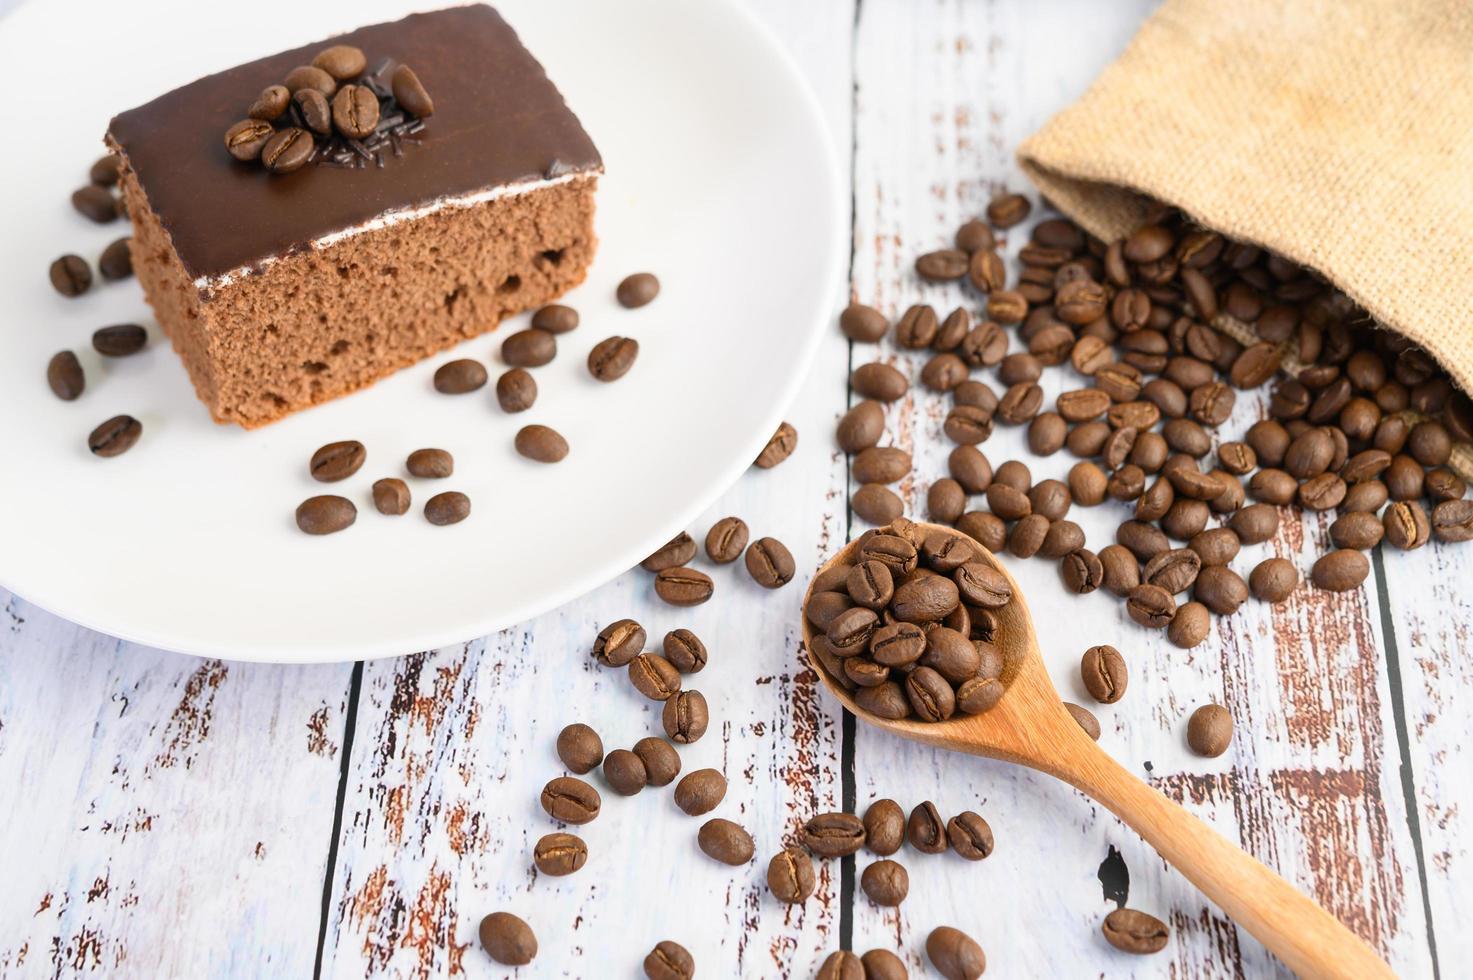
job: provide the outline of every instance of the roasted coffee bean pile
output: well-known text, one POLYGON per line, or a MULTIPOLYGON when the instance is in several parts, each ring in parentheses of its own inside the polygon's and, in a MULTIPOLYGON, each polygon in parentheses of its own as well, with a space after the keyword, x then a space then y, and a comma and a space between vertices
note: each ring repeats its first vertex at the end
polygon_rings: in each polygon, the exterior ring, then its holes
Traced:
MULTIPOLYGON (((1311 273, 1275 255, 1200 228, 1163 207, 1127 238, 1102 243, 1062 217, 1039 221, 1020 253, 1022 271, 1010 288, 993 228, 1011 227, 1032 209, 1018 195, 1006 195, 956 232, 954 247, 920 256, 915 271, 926 282, 967 280, 982 299, 982 319, 960 306, 943 318, 924 303, 907 308, 892 327, 897 348, 931 353, 919 374, 924 386, 953 397, 942 431, 954 442, 946 476, 932 483, 926 500, 929 520, 953 525, 994 552, 1056 560, 1066 590, 1081 595, 1103 587, 1124 600, 1128 616, 1186 648, 1203 642, 1214 615, 1230 615, 1249 597, 1281 603, 1298 587, 1298 569, 1284 558, 1265 558, 1244 578, 1230 566, 1242 547, 1273 538, 1284 506, 1340 513, 1330 533, 1335 549, 1315 562, 1309 578, 1322 590, 1358 588, 1370 571, 1363 551, 1382 542, 1403 550, 1473 538, 1473 508, 1464 481, 1449 465, 1456 443, 1473 442, 1473 403, 1425 353, 1388 331, 1372 328, 1365 314, 1311 273), (1026 464, 1013 459, 995 468, 979 448, 998 425, 1026 426, 1030 451, 1045 457, 1064 449, 1081 458, 1064 480, 1034 480, 1026 464), (1111 499, 1132 505, 1135 514, 1097 554, 1068 514, 1072 505, 1097 506, 1111 499), (1275 380, 1266 417, 1236 439, 1219 438, 1239 392, 1275 380), (1067 365, 1088 384, 1065 391, 1048 408, 1038 381, 1046 368, 1067 365), (979 369, 994 371, 1002 392, 971 375, 979 369), (1234 322, 1252 332, 1246 344, 1233 336, 1234 322)), ((854 370, 850 385, 861 399, 839 420, 836 442, 851 458, 854 514, 884 526, 902 513, 902 499, 889 488, 911 474, 911 455, 881 444, 886 406, 907 395, 908 378, 889 363, 874 362, 854 370)), ((854 341, 876 343, 891 329, 882 313, 855 304, 840 316, 840 328, 854 341)))
MULTIPOLYGON (((299 505, 295 515, 298 528, 307 534, 324 535, 343 530, 356 522, 357 508, 353 501, 342 495, 324 494, 311 496, 299 505)), ((356 439, 325 444, 314 453, 308 463, 309 474, 315 481, 336 484, 357 474, 366 460, 366 447, 356 439)), ((404 462, 407 475, 418 479, 439 480, 451 477, 454 471, 453 455, 442 449, 430 448, 412 451, 404 462)), ((432 496, 425 502, 424 515, 429 523, 440 526, 458 523, 470 515, 470 498, 460 491, 441 491, 432 496)), ((374 481, 370 496, 376 510, 385 516, 398 516, 407 512, 411 503, 410 489, 403 479, 387 477, 374 481)))
POLYGON ((224 147, 236 161, 262 164, 270 173, 290 173, 312 162, 339 168, 385 167, 385 151, 395 158, 403 155, 405 145, 416 143, 435 107, 412 68, 385 60, 369 73, 365 54, 356 47, 337 44, 318 53, 310 64, 293 68, 279 84, 268 86, 250 103, 245 116, 224 133, 224 147))
POLYGON ((957 714, 981 714, 995 706, 1004 693, 1005 658, 998 644, 998 613, 1012 601, 1012 588, 1007 578, 964 534, 948 531, 930 531, 902 518, 860 537, 853 563, 833 563, 816 576, 803 612, 813 628, 812 651, 827 673, 847 690, 861 708, 883 718, 941 722, 957 714))
MULTIPOLYGON (((786 546, 774 537, 763 537, 749 543, 750 532, 746 523, 738 516, 721 518, 709 530, 704 540, 705 554, 713 565, 727 565, 742 557, 749 576, 758 585, 766 589, 778 589, 789 583, 796 573, 795 561, 786 546)), ((674 606, 694 606, 708 601, 714 593, 714 582, 710 575, 691 566, 701 550, 689 532, 681 532, 641 562, 640 567, 655 574, 654 591, 662 601, 674 606)))

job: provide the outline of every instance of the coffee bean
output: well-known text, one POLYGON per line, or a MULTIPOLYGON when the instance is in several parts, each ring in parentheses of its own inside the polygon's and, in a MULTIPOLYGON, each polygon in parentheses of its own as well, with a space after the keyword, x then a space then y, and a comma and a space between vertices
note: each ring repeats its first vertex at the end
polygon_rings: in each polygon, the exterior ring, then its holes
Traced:
POLYGON ((643 963, 643 969, 648 980, 691 980, 695 973, 695 965, 692 955, 681 945, 672 941, 666 940, 658 943, 646 957, 643 963))
POLYGON ((928 667, 917 667, 906 676, 904 683, 904 691, 913 711, 924 721, 934 722, 948 720, 956 710, 955 693, 950 683, 936 671, 928 667))
POLYGON ((91 270, 85 260, 73 254, 67 254, 53 261, 49 268, 50 281, 56 291, 65 297, 74 297, 86 292, 90 287, 92 280, 91 270))
POLYGON ((1400 550, 1414 550, 1426 544, 1430 535, 1430 523, 1424 507, 1418 501, 1398 501, 1387 507, 1383 515, 1386 542, 1400 550))
MULTIPOLYGON (((932 349, 939 352, 950 352, 957 351, 972 329, 972 315, 963 307, 956 307, 943 320, 931 345, 932 349)), ((962 376, 956 383, 966 379, 965 361, 959 357, 957 362, 962 364, 962 376)), ((955 383, 943 390, 950 390, 956 386, 955 383)))
POLYGON ((943 352, 935 355, 926 362, 921 371, 921 382, 932 391, 945 392, 951 391, 967 378, 968 369, 965 363, 958 355, 948 352, 943 352))
POLYGON ((555 335, 539 328, 527 328, 512 334, 504 340, 501 349, 501 355, 504 362, 513 367, 533 367, 546 365, 554 359, 557 347, 555 335))
POLYGON ((604 627, 597 636, 592 648, 592 656, 601 664, 611 667, 623 667, 630 663, 643 649, 646 638, 646 631, 640 624, 630 618, 618 620, 604 627))
POLYGON ((643 763, 648 785, 659 787, 667 785, 673 781, 680 771, 681 765, 679 755, 669 742, 659 737, 650 736, 641 739, 634 745, 632 751, 643 763))
POLYGON ((927 514, 936 523, 953 524, 966 509, 967 494, 958 481, 948 478, 943 478, 933 483, 928 490, 927 499, 927 514))
POLYGON ((909 885, 908 874, 903 866, 897 862, 889 859, 882 859, 867 866, 861 876, 861 887, 866 896, 877 906, 894 908, 899 906, 907 896, 909 885))
POLYGON ((903 513, 903 504, 899 497, 882 484, 865 484, 858 488, 851 499, 851 509, 862 519, 874 525, 881 526, 888 524, 903 513))
POLYGON ((682 673, 696 673, 703 669, 707 663, 708 653, 705 645, 694 633, 687 629, 679 629, 666 633, 663 642, 663 651, 666 659, 682 673))
POLYGON ((667 737, 679 744, 691 744, 699 740, 706 732, 709 722, 709 715, 706 700, 699 691, 682 690, 667 700, 662 711, 662 725, 667 737))
POLYGON ((411 502, 410 492, 406 484, 398 478, 381 478, 372 485, 372 496, 375 507, 380 513, 389 516, 398 516, 407 512, 411 502))
POLYGON ((988 318, 1000 324, 1009 325, 1022 322, 1028 314, 1029 306, 1027 299, 1016 291, 994 290, 987 296, 986 311, 988 318))
POLYGON ((959 227, 955 235, 954 242, 956 247, 970 253, 991 249, 995 247, 995 237, 989 225, 984 221, 977 219, 970 219, 959 227))
POLYGON ((549 304, 538 309, 531 319, 531 326, 556 335, 570 332, 579 326, 580 319, 577 310, 569 306, 557 304, 549 304))
POLYGON ((542 807, 551 817, 562 822, 576 825, 587 824, 598 816, 601 806, 601 799, 596 789, 581 779, 568 776, 559 776, 549 781, 542 790, 540 800, 542 807))
POLYGON ((1271 557, 1261 562, 1251 571, 1248 582, 1250 592, 1254 597, 1266 602, 1277 603, 1285 601, 1297 586, 1299 577, 1298 572, 1293 563, 1283 558, 1271 557))
POLYGON ((1004 193, 993 197, 986 208, 987 219, 993 226, 1002 229, 1011 228, 1025 220, 1031 211, 1031 204, 1027 198, 1021 195, 1004 193))
POLYGON ((797 430, 785 420, 780 425, 756 459, 753 465, 763 469, 773 468, 788 458, 796 448, 798 437, 797 430))
POLYGON ((352 79, 363 73, 366 67, 366 58, 361 49, 350 45, 334 45, 320 51, 312 60, 312 65, 326 72, 336 81, 344 81, 352 79))
POLYGON ((121 161, 117 154, 109 153, 95 160, 89 170, 89 180, 94 184, 108 187, 116 185, 119 181, 121 161))
POLYGON ((839 322, 842 332, 851 339, 859 342, 874 343, 882 339, 888 328, 888 322, 878 310, 862 304, 854 303, 849 306, 841 313, 839 322))
POLYGON ((967 273, 969 254, 959 249, 944 249, 924 254, 915 260, 915 270, 922 279, 932 282, 944 282, 959 279, 967 273))
POLYGON ((924 853, 932 854, 944 852, 948 846, 946 825, 934 804, 928 800, 914 807, 907 820, 907 838, 911 846, 924 853))
POLYGON ((1209 566, 1201 569, 1194 584, 1194 597, 1214 612, 1224 616, 1233 613, 1248 597, 1248 587, 1238 574, 1225 566, 1209 566))
POLYGON ((646 571, 655 572, 684 565, 696 556, 697 547, 692 537, 686 532, 682 531, 642 561, 640 565, 646 571))
POLYGON ((1395 454, 1383 477, 1391 500, 1397 501, 1418 499, 1423 495, 1425 484, 1425 470, 1414 458, 1404 454, 1395 454))
POLYGON ((780 588, 792 580, 795 573, 795 563, 789 550, 776 538, 764 537, 751 544, 746 551, 745 562, 749 574, 758 585, 768 589, 780 588))
POLYGON ((659 293, 659 282, 654 275, 647 273, 636 273, 623 279, 617 288, 616 297, 619 303, 626 308, 637 308, 649 304, 659 293))
POLYGON ((1098 741, 1101 735, 1101 729, 1097 719, 1089 710, 1071 702, 1062 702, 1063 707, 1070 716, 1092 741, 1098 741))
POLYGON ((48 361, 47 374, 47 383, 54 394, 61 400, 70 401, 77 399, 85 390, 85 376, 81 365, 73 352, 68 350, 58 352, 48 361))
POLYGON ((324 445, 314 452, 309 464, 309 470, 313 478, 320 482, 336 482, 354 475, 362 466, 366 458, 366 451, 362 443, 355 440, 347 440, 324 445))
POLYGON ((514 443, 517 452, 525 458, 542 463, 556 463, 565 458, 569 450, 566 440, 552 428, 542 425, 533 424, 524 427, 517 432, 514 443))
POLYGON ((660 655, 649 653, 639 653, 629 664, 627 670, 631 684, 643 695, 651 700, 665 701, 681 689, 681 677, 674 665, 660 655))
POLYGON ((1103 562, 1095 553, 1085 548, 1079 548, 1060 559, 1060 570, 1066 589, 1075 594, 1088 594, 1099 588, 1105 582, 1105 572, 1103 562))
POLYGON ((92 430, 88 438, 88 447, 92 454, 101 457, 114 457, 125 453, 138 441, 142 431, 141 423, 131 416, 120 415, 107 420, 92 430))
POLYGON ((632 366, 637 356, 639 348, 638 342, 630 338, 616 336, 605 339, 595 346, 589 354, 587 364, 590 372, 595 379, 604 382, 610 382, 623 377, 632 366))
POLYGON ((344 497, 329 495, 319 495, 307 499, 297 507, 295 517, 298 528, 307 534, 316 535, 331 534, 352 525, 355 521, 357 512, 353 503, 344 497))
POLYGON ((813 894, 816 887, 816 875, 812 859, 804 852, 796 848, 788 848, 775 855, 768 864, 766 878, 769 889, 775 898, 789 904, 800 904, 813 894))
POLYGON ((279 174, 292 172, 299 169, 307 163, 314 149, 314 141, 312 135, 306 130, 295 127, 289 127, 278 131, 269 137, 259 151, 259 156, 262 162, 271 172, 279 174))
POLYGON ((433 378, 433 383, 437 392, 444 394, 462 394, 478 390, 486 384, 488 377, 485 367, 477 361, 469 359, 458 359, 446 363, 437 369, 433 378))
POLYGON ((333 109, 326 96, 314 89, 306 88, 299 90, 291 96, 306 127, 314 133, 323 136, 331 136, 333 131, 333 109))
POLYGON ((1329 553, 1319 558, 1312 567, 1311 578, 1316 586, 1327 591, 1342 592, 1357 588, 1364 582, 1369 573, 1370 565, 1366 558, 1358 550, 1340 549, 1329 553))
POLYGON ((501 964, 511 966, 521 966, 530 963, 537 954, 538 944, 534 933, 525 921, 509 912, 495 912, 482 919, 478 929, 480 942, 492 959, 501 964))
POLYGON ((1473 500, 1459 499, 1442 501, 1434 507, 1430 522, 1432 532, 1440 542, 1459 543, 1473 539, 1473 500))
POLYGON ((1146 583, 1142 583, 1129 591, 1127 598, 1127 611, 1131 618, 1141 625, 1150 628, 1158 629, 1166 627, 1170 622, 1176 610, 1176 604, 1170 593, 1164 588, 1146 583))
POLYGON ((625 796, 636 795, 643 790, 648 783, 648 777, 642 759, 632 751, 623 749, 615 749, 606 756, 603 763, 603 773, 606 781, 617 794, 625 796))
POLYGON ((986 969, 986 959, 982 949, 976 941, 959 930, 949 926, 941 926, 931 931, 926 940, 926 952, 933 966, 947 980, 977 980, 986 969))
POLYGON ((325 96, 331 97, 337 89, 337 82, 329 73, 319 67, 305 65, 296 67, 289 71, 283 80, 284 86, 293 94, 303 88, 315 89, 325 96))
POLYGON ((586 724, 574 723, 563 728, 557 737, 556 750, 560 759, 569 770, 580 775, 585 774, 602 764, 604 757, 603 743, 596 731, 586 724))
POLYGON ((129 246, 131 239, 126 236, 113 241, 102 252, 98 261, 99 270, 105 280, 116 281, 130 277, 133 273, 131 255, 129 246))
POLYGON ((815 980, 867 980, 864 966, 860 958, 850 951, 839 950, 830 954, 824 961, 815 977, 815 980))
POLYGON ((1199 602, 1192 601, 1182 604, 1177 609, 1167 627, 1167 636, 1169 641, 1178 647, 1187 649, 1197 646, 1206 638, 1210 629, 1210 615, 1206 606, 1199 602))
POLYGON ((1362 512, 1375 513, 1389 500, 1389 492, 1385 484, 1379 480, 1367 480, 1353 485, 1349 488, 1340 508, 1342 513, 1362 512))
POLYGON ((443 479, 453 475, 454 469, 453 456, 445 450, 431 448, 417 450, 411 453, 406 459, 406 468, 411 476, 428 479, 443 479))
POLYGON ((1187 737, 1188 745, 1196 754, 1208 757, 1216 757, 1222 755, 1230 745, 1233 732, 1233 720, 1227 709, 1217 704, 1206 704, 1196 709, 1189 719, 1187 737))
POLYGON ((884 414, 879 402, 868 399, 859 402, 842 417, 837 427, 836 440, 840 448, 847 453, 854 454, 876 446, 884 430, 884 414))
MULTIPOLYGON (((90 220, 97 223, 107 223, 117 219, 118 213, 114 197, 108 189, 94 184, 88 184, 72 193, 71 202, 75 210, 90 220)), ((253 122, 252 125, 265 125, 253 122)))
POLYGON ((537 398, 537 385, 532 375, 523 368, 512 368, 501 375, 496 382, 496 393, 498 402, 503 411, 510 413, 517 413, 531 408, 537 398))
POLYGON ((1126 547, 1138 560, 1145 562, 1164 551, 1169 550, 1170 546, 1165 534, 1153 525, 1140 521, 1127 521, 1118 527, 1116 537, 1117 543, 1126 547))
POLYGON ((427 500, 424 509, 424 515, 431 524, 438 526, 445 526, 459 523, 469 516, 471 508, 470 499, 464 493, 457 491, 446 491, 434 495, 427 500))
POLYGON ((1086 650, 1081 660, 1080 671, 1084 685, 1090 696, 1100 703, 1111 704, 1118 702, 1124 695, 1128 678, 1126 664, 1118 649, 1108 645, 1097 645, 1086 650))
POLYGON ((1035 514, 1028 514, 1017 521, 1008 537, 1008 552, 1019 558, 1030 558, 1037 554, 1041 548, 1048 531, 1049 523, 1048 518, 1035 514))
POLYGON ((1162 588, 1174 595, 1185 591, 1195 583, 1202 568, 1201 558, 1194 550, 1184 548, 1164 551, 1157 554, 1146 563, 1141 575, 1142 581, 1162 588))
POLYGON ((951 409, 943 423, 943 431, 950 440, 962 445, 973 445, 986 441, 992 434, 992 414, 983 408, 967 405, 956 405, 951 409))
MULTIPOLYGON (((364 139, 373 133, 379 122, 379 102, 370 90, 362 86, 348 84, 342 86, 332 98, 330 116, 332 127, 345 137, 352 139, 364 139)), ((313 130, 318 129, 304 110, 304 114, 313 130)), ((295 98, 302 99, 306 90, 297 92, 295 98)))
POLYGON ((946 829, 948 841, 952 849, 966 860, 979 861, 989 856, 994 848, 994 838, 990 826, 984 818, 972 811, 965 811, 947 821, 946 829))
POLYGON ((1157 952, 1164 948, 1169 938, 1168 927, 1157 918, 1133 909, 1118 908, 1106 916, 1102 929, 1104 936, 1111 945, 1124 952, 1143 955, 1157 952))
POLYGON ((751 860, 755 850, 754 843, 749 833, 732 821, 721 818, 715 818, 704 823, 698 832, 698 842, 702 851, 710 857, 727 865, 740 866, 751 860))
POLYGON ((909 980, 909 974, 902 960, 894 953, 884 949, 872 949, 863 954, 861 960, 864 971, 864 980, 909 980))
POLYGON ((858 367, 851 377, 851 386, 855 392, 864 397, 887 403, 895 401, 904 396, 908 388, 908 383, 903 375, 891 365, 875 362, 858 367))
POLYGON ((1434 505, 1442 501, 1462 499, 1467 489, 1466 481, 1446 467, 1438 467, 1428 471, 1424 481, 1424 490, 1434 505))
POLYGON ((415 73, 408 65, 400 64, 394 69, 390 80, 393 97, 400 107, 412 116, 422 119, 433 115, 434 110, 433 101, 415 73))
POLYGON ((997 412, 997 418, 1007 424, 1021 424, 1030 420, 1037 414, 1042 402, 1042 390, 1038 384, 1027 382, 1013 385, 1005 392, 1000 401, 997 412))
POLYGON ((587 847, 584 841, 574 835, 557 831, 539 838, 534 848, 534 864, 541 873, 556 877, 564 876, 574 873, 583 867, 587 859, 587 847))

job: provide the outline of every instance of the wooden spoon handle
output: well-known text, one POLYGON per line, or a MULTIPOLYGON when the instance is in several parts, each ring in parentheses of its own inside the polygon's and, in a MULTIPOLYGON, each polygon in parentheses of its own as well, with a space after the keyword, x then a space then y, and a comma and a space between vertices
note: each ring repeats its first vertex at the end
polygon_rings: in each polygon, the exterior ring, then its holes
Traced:
POLYGON ((1087 739, 1080 739, 1071 747, 1069 764, 1059 766, 1056 773, 1112 811, 1134 829, 1192 883, 1301 977, 1312 978, 1395 978, 1395 974, 1370 947, 1335 918, 1255 858, 1228 841, 1195 816, 1136 777, 1087 739))

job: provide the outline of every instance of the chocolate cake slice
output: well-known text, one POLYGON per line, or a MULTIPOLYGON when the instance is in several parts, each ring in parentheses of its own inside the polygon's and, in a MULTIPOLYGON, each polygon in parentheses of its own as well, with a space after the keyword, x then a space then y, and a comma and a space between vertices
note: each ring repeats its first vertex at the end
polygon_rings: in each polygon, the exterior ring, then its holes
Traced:
POLYGON ((122 190, 133 227, 132 267, 214 419, 254 427, 353 390, 490 328, 510 314, 545 303, 582 281, 594 253, 594 191, 603 166, 598 151, 543 70, 496 11, 483 4, 409 16, 285 52, 200 79, 112 119, 106 141, 120 157, 122 190), (328 89, 362 88, 326 105, 347 111, 323 132, 317 97, 294 97, 262 133, 303 137, 294 159, 224 136, 290 75, 293 90, 326 75, 300 71, 331 46, 346 46, 320 62, 342 77, 327 79, 328 89), (423 86, 417 93, 398 89, 406 65, 423 86), (267 159, 296 169, 273 173, 267 159))

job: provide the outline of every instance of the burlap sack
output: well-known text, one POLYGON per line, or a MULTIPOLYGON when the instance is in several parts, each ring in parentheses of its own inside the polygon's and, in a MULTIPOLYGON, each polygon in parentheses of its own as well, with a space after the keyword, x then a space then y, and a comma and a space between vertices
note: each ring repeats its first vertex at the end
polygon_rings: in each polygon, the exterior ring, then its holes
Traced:
MULTIPOLYGON (((1434 356, 1465 391, 1473 392, 1473 0, 1167 0, 1080 101, 1061 112, 1019 148, 1021 166, 1055 205, 1101 238, 1115 238, 1139 225, 1147 196, 1176 205, 1205 227, 1264 246, 1322 274, 1388 327, 1409 337, 1434 356)), ((1464 445, 1459 461, 1466 472, 1473 457, 1464 445)))

